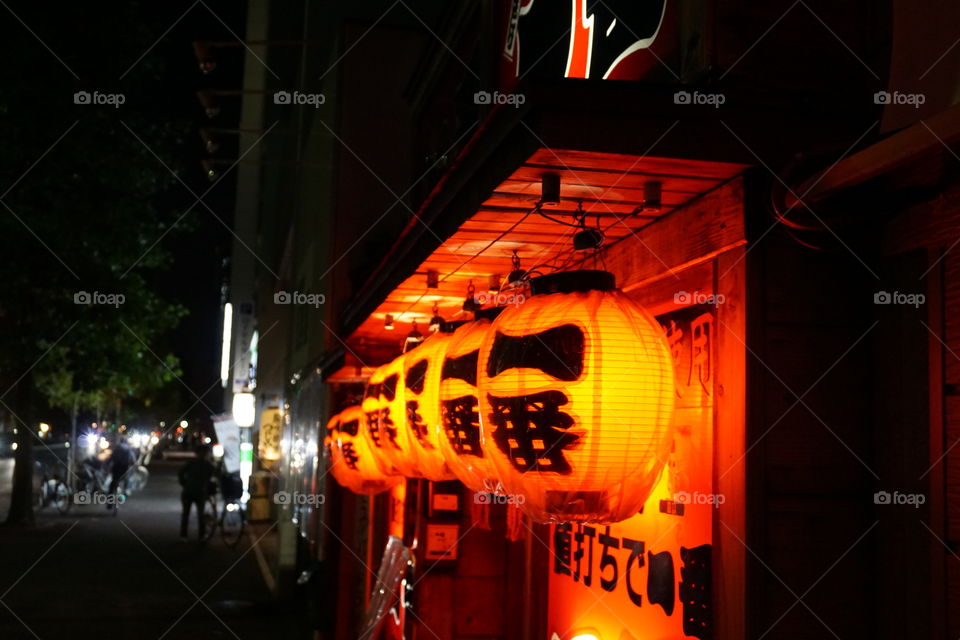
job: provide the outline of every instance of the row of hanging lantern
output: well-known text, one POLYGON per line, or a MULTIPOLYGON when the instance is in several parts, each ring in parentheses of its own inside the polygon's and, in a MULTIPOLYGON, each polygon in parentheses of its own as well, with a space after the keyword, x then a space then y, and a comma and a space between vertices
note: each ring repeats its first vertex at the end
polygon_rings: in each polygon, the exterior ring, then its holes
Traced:
POLYGON ((360 494, 389 490, 403 476, 439 481, 457 478, 474 491, 517 496, 516 504, 536 521, 616 522, 637 514, 649 496, 663 468, 672 443, 671 424, 675 395, 672 358, 658 322, 615 287, 613 275, 603 271, 572 271, 530 279, 530 296, 521 304, 501 309, 477 311, 473 322, 444 326, 420 345, 372 372, 361 406, 349 408, 331 420, 327 441, 336 480, 360 494))

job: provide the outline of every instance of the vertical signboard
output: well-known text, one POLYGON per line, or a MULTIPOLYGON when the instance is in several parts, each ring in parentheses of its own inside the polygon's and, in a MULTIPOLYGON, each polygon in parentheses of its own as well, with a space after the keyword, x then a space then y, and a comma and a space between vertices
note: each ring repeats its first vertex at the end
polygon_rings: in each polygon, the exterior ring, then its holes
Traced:
POLYGON ((248 391, 251 387, 251 349, 255 325, 255 317, 253 311, 253 303, 249 301, 243 301, 236 304, 234 310, 234 322, 232 346, 233 358, 231 363, 232 369, 232 389, 233 393, 248 391))
POLYGON ((271 465, 281 458, 282 419, 280 407, 275 406, 264 409, 261 413, 259 436, 259 457, 263 462, 271 465))
POLYGON ((660 318, 667 334, 676 371, 677 397, 673 449, 661 478, 639 514, 612 525, 565 524, 551 525, 548 627, 550 635, 564 639, 586 634, 619 640, 663 640, 690 637, 704 640, 711 637, 711 552, 713 510, 727 498, 712 490, 714 381, 713 352, 714 314, 706 307, 691 307, 660 318))
POLYGON ((213 423, 217 436, 218 442, 222 445, 224 453, 223 458, 224 467, 227 472, 231 473, 240 471, 241 466, 240 441, 240 429, 230 412, 212 416, 213 423))

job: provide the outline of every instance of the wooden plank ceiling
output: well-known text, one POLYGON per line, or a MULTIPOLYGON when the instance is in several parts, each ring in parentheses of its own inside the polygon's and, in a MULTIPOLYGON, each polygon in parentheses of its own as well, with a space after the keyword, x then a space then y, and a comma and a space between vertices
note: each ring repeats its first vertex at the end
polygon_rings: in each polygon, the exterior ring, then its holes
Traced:
POLYGON ((434 302, 446 320, 468 319, 461 308, 471 279, 478 293, 488 292, 491 276, 500 276, 501 281, 512 270, 511 257, 516 250, 524 270, 541 264, 541 272, 553 272, 557 266, 577 260, 571 241, 577 229, 531 213, 541 194, 541 176, 546 173, 557 173, 561 181, 561 204, 543 208, 548 215, 572 223, 580 205, 589 215, 587 224, 602 227, 605 237, 604 246, 609 246, 742 172, 746 165, 689 160, 550 149, 538 149, 527 161, 493 191, 477 212, 433 252, 412 275, 405 279, 351 335, 347 343, 364 353, 372 345, 400 344, 416 322, 421 332, 426 333, 434 302), (653 180, 662 182, 662 206, 659 211, 637 211, 644 201, 644 183, 653 180), (427 272, 436 269, 440 280, 438 288, 427 289, 427 272), (385 330, 385 315, 394 315, 394 330, 385 330))

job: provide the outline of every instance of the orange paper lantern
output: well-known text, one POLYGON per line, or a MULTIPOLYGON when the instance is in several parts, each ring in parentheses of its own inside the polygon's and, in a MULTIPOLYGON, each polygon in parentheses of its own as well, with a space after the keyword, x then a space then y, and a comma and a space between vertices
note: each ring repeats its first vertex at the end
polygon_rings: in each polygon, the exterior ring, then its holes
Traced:
POLYGON ((411 478, 424 477, 418 465, 418 451, 415 447, 415 438, 407 420, 406 388, 404 378, 405 355, 401 355, 382 367, 379 385, 379 398, 378 427, 375 441, 384 460, 399 474, 411 478))
POLYGON ((663 468, 672 443, 671 426, 675 391, 672 359, 659 323, 616 288, 612 274, 600 271, 579 271, 549 275, 531 280, 531 295, 522 306, 506 309, 492 324, 480 347, 478 367, 480 398, 481 442, 507 492, 523 496, 522 508, 537 521, 617 522, 635 514, 647 500, 663 468))
POLYGON ((406 406, 406 426, 407 442, 419 474, 432 481, 452 480, 456 477, 446 463, 440 449, 440 420, 439 387, 444 355, 451 339, 450 326, 446 330, 442 329, 404 355, 404 399, 406 406))
POLYGON ((496 472, 490 459, 481 448, 477 385, 477 369, 480 346, 492 322, 481 312, 475 321, 462 326, 453 333, 445 353, 439 388, 439 404, 441 412, 441 433, 439 439, 440 450, 449 467, 461 482, 474 492, 500 493, 500 487, 496 472))
POLYGON ((361 406, 363 415, 362 424, 362 436, 374 453, 374 457, 381 472, 386 475, 400 475, 400 473, 387 458, 383 451, 386 446, 390 446, 390 442, 384 442, 380 436, 380 421, 381 415, 385 415, 385 420, 393 422, 388 404, 394 397, 395 391, 399 377, 395 374, 387 381, 387 365, 383 365, 373 371, 366 385, 361 406))
POLYGON ((367 440, 363 439, 363 413, 360 406, 352 406, 331 418, 327 426, 327 436, 325 443, 329 457, 330 471, 339 484, 358 494, 373 495, 387 490, 402 481, 402 477, 386 475, 381 471, 367 440))

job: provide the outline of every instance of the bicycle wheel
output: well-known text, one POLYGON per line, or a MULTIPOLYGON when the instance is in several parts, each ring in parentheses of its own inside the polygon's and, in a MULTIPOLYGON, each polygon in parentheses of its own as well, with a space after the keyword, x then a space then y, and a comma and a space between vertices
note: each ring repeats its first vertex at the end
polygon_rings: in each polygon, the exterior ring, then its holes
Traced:
POLYGON ((64 515, 68 513, 71 507, 73 500, 72 494, 68 486, 62 481, 58 481, 55 489, 54 502, 59 513, 64 515))
POLYGON ((215 496, 211 496, 209 499, 203 502, 203 514, 204 530, 200 534, 200 539, 203 544, 209 541, 218 525, 217 516, 217 505, 215 496))
POLYGON ((37 493, 37 507, 40 511, 50 504, 54 496, 54 492, 57 480, 53 478, 47 478, 41 483, 37 493))
POLYGON ((146 486, 149 475, 149 473, 145 466, 139 466, 132 471, 131 471, 127 480, 127 492, 132 494, 143 490, 146 486))
POLYGON ((233 548, 238 544, 242 537, 245 529, 245 517, 242 505, 238 502, 230 502, 226 504, 221 516, 220 522, 221 536, 226 546, 233 548))

